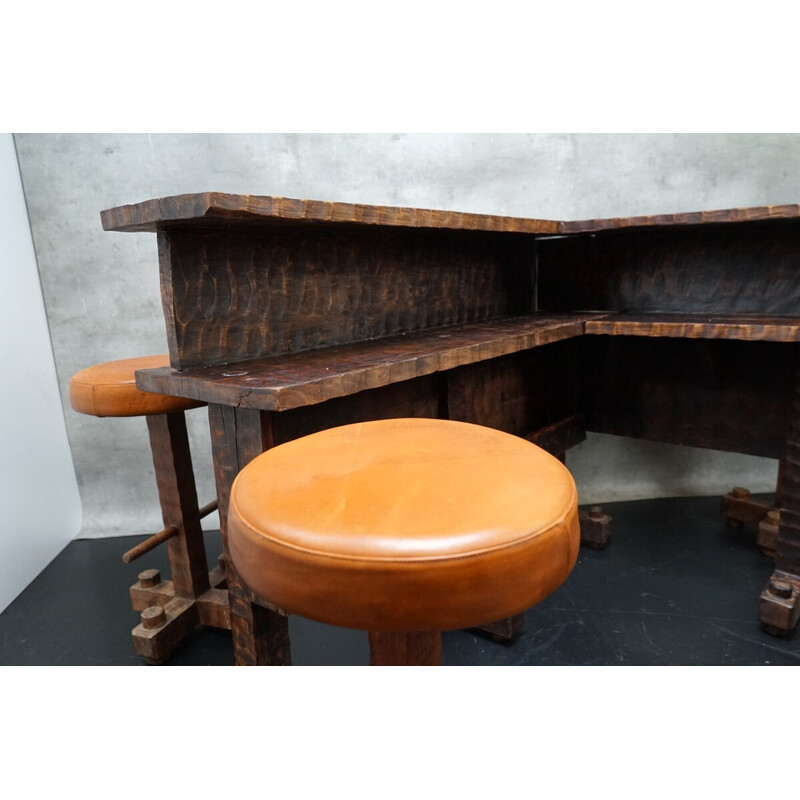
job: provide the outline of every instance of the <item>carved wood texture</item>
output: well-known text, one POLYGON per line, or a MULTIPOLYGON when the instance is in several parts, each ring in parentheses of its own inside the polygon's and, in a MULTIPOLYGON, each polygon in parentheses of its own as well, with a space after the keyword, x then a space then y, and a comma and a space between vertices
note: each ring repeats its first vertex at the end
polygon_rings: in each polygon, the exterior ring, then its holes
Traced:
POLYGON ((538 296, 540 308, 557 311, 586 309, 627 312, 660 312, 685 314, 799 316, 800 310, 800 235, 796 224, 784 222, 759 223, 735 226, 709 226, 701 228, 612 231, 596 235, 540 241, 538 254, 539 272, 538 296))
POLYGON ((195 398, 234 406, 283 411, 469 364, 480 362, 581 335, 584 329, 583 318, 577 315, 531 315, 483 323, 468 324, 270 358, 252 359, 234 364, 182 371, 166 368, 137 372, 137 383, 144 390, 195 398))
POLYGON ((752 341, 800 342, 800 317, 775 317, 764 315, 713 315, 656 313, 646 314, 625 313, 591 320, 586 323, 585 333, 593 334, 712 339, 732 339, 752 341))
POLYGON ((791 425, 791 401, 797 345, 766 342, 712 341, 659 338, 655 339, 621 336, 593 336, 580 340, 584 347, 583 396, 587 430, 674 444, 689 445, 777 458, 784 457, 787 434, 791 425))
POLYGON ((800 370, 798 370, 792 400, 792 423, 788 436, 785 462, 783 466, 781 493, 781 510, 775 558, 776 570, 800 577, 800 370))
POLYGON ((376 206, 360 204, 263 196, 242 195, 208 192, 167 197, 105 210, 101 214, 102 229, 109 231, 154 231, 160 228, 181 225, 201 225, 206 228, 216 225, 242 224, 261 225, 296 223, 301 224, 329 223, 397 227, 531 233, 558 233, 560 223, 553 221, 428 209, 376 206))
POLYGON ((309 350, 449 325, 497 318, 532 311, 534 295, 534 266, 532 248, 495 235, 470 232, 411 231, 395 229, 358 230, 304 227, 287 236, 275 228, 210 230, 174 229, 159 232, 159 256, 171 365, 176 368, 224 364, 256 357, 309 350))
POLYGON ((589 232, 639 227, 657 227, 661 226, 680 227, 701 225, 752 222, 768 220, 797 219, 800 215, 800 205, 794 204, 777 205, 681 213, 563 222, 558 223, 558 232, 563 234, 589 232))

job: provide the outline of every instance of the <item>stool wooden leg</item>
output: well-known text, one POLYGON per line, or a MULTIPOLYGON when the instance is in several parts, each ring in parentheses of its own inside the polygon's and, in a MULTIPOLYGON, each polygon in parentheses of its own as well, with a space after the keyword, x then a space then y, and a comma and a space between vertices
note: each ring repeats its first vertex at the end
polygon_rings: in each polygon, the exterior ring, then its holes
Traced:
MULTIPOLYGON (((135 651, 150 662, 159 663, 167 659, 200 622, 197 602, 202 597, 210 603, 219 605, 219 598, 210 598, 211 588, 184 411, 146 416, 163 520, 165 528, 173 526, 178 532, 167 541, 171 581, 161 585, 162 593, 171 597, 166 603, 160 595, 138 583, 131 590, 131 598, 135 611, 156 605, 163 606, 166 613, 148 624, 142 623, 132 632, 135 651)), ((224 618, 228 609, 222 608, 215 618, 224 618)))
POLYGON ((197 597, 210 588, 207 560, 203 538, 199 509, 184 412, 148 416, 147 421, 160 500, 165 527, 175 525, 179 532, 167 542, 169 561, 176 595, 197 597))
POLYGON ((370 656, 370 666, 434 666, 441 665, 442 646, 440 632, 369 632, 370 656))

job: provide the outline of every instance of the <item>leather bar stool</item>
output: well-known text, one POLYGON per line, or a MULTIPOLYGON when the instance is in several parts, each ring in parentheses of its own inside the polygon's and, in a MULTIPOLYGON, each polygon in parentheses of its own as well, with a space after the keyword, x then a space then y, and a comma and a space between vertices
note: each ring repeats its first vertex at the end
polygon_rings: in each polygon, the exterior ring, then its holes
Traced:
POLYGON ((371 664, 436 664, 441 662, 441 631, 472 627, 521 613, 553 592, 570 574, 579 552, 579 530, 576 485, 562 462, 524 439, 473 424, 433 419, 394 419, 355 424, 330 429, 282 444, 253 459, 237 476, 231 491, 228 525, 230 555, 242 580, 266 604, 328 624, 369 631, 371 664))
POLYGON ((199 509, 184 412, 206 404, 183 398, 140 391, 135 384, 135 371, 169 366, 168 355, 158 355, 112 361, 89 367, 75 374, 70 380, 69 395, 72 408, 78 412, 99 417, 122 417, 145 416, 147 423, 164 525, 164 529, 123 555, 123 561, 130 562, 166 541, 171 575, 165 582, 157 570, 144 570, 130 590, 132 609, 142 612, 142 621, 131 631, 135 652, 151 663, 162 663, 199 624, 230 629, 230 617, 222 567, 209 571, 200 520, 217 508, 216 500, 199 509))

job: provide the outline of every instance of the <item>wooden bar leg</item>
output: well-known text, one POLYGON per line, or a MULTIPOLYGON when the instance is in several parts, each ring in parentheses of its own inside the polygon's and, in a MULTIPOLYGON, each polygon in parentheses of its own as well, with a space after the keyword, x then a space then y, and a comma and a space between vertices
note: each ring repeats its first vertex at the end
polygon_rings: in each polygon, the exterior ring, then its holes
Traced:
POLYGON ((774 560, 777 547, 778 532, 780 524, 780 509, 783 505, 784 485, 787 464, 786 459, 781 459, 779 463, 775 497, 775 508, 768 511, 764 519, 759 522, 756 543, 764 555, 774 560))
POLYGON ((507 643, 514 639, 521 628, 524 618, 524 614, 518 614, 513 616, 484 625, 479 626, 475 629, 490 635, 496 642, 507 643))
POLYGON ((793 630, 800 616, 800 371, 793 396, 792 425, 787 444, 787 454, 781 476, 781 507, 775 552, 775 570, 760 597, 759 619, 769 633, 782 636, 793 630))
POLYGON ((610 542, 612 518, 604 512, 601 506, 596 505, 586 509, 579 509, 580 543, 593 549, 604 549, 610 542))
POLYGON ((442 646, 440 632, 369 632, 370 656, 370 666, 434 666, 441 665, 442 646))
POLYGON ((209 404, 208 409, 219 511, 226 579, 229 602, 235 665, 279 664, 288 665, 292 662, 288 630, 288 617, 276 611, 258 605, 252 593, 239 576, 230 557, 227 532, 227 517, 232 484, 239 471, 251 460, 271 446, 271 420, 268 412, 209 404))
POLYGON ((774 559, 777 547, 778 532, 780 524, 780 509, 773 509, 768 512, 764 519, 759 522, 756 544, 765 556, 774 559))
POLYGON ((269 666, 291 666, 291 649, 288 626, 288 616, 258 603, 251 603, 252 626, 254 635, 256 659, 256 665, 269 666))
POLYGON ((727 494, 723 496, 721 503, 721 514, 728 526, 737 528, 742 527, 746 524, 758 524, 773 507, 769 505, 752 499, 750 491, 741 487, 735 487, 727 494))

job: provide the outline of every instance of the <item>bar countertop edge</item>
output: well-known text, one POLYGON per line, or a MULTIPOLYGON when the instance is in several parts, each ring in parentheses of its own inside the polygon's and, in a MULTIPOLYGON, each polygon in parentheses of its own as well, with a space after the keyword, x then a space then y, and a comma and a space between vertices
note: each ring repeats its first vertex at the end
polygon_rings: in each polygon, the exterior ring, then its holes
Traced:
POLYGON ((166 197, 108 209, 101 212, 103 230, 122 232, 153 231, 170 226, 202 222, 220 224, 263 222, 319 222, 398 227, 448 229, 535 234, 557 234, 560 225, 558 221, 425 209, 394 207, 249 195, 241 195, 207 192, 166 197))

